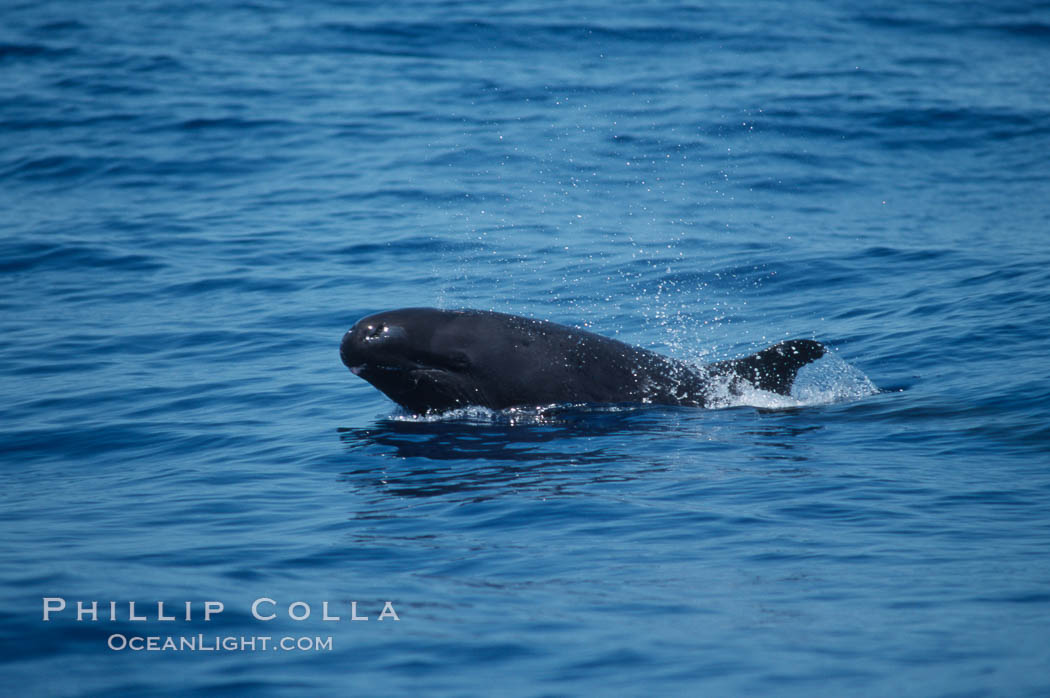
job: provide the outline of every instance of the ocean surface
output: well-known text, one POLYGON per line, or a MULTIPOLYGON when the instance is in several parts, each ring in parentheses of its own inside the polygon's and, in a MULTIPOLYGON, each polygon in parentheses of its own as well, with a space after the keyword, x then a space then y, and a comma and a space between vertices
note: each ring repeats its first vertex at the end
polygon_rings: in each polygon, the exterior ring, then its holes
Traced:
POLYGON ((0 694, 26 696, 1050 696, 1050 2, 539 2, 101 1, 4 3, 0 34, 0 694), (804 370, 790 398, 751 392, 714 409, 579 405, 413 418, 339 363, 340 336, 362 315, 403 306, 487 308, 570 324, 699 364, 743 355, 790 337, 820 339, 832 353, 804 370))

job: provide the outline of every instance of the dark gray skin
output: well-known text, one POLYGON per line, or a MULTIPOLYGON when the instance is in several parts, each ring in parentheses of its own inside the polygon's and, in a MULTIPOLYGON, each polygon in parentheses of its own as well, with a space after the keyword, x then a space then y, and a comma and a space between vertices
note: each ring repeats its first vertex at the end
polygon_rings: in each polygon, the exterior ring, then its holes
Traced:
POLYGON ((577 328, 492 311, 409 308, 378 313, 359 320, 343 337, 340 349, 342 363, 407 410, 416 413, 440 412, 467 406, 481 406, 493 409, 560 404, 597 404, 630 403, 703 407, 708 404, 712 381, 720 378, 738 392, 741 380, 763 390, 788 395, 799 368, 823 356, 825 347, 813 340, 789 340, 747 357, 698 367, 577 328))

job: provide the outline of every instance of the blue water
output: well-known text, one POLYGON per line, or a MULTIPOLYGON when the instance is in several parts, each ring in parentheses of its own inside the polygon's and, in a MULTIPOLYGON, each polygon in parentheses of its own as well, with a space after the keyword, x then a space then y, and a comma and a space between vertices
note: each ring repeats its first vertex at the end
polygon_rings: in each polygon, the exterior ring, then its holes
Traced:
POLYGON ((5 2, 0 29, 0 539, 0 692, 21 695, 846 696, 1040 696, 1050 694, 1050 136, 1050 2, 865 2, 561 3, 511 2, 114 2, 5 2), (834 352, 805 371, 792 398, 750 394, 720 409, 571 407, 413 419, 339 363, 340 335, 364 314, 409 305, 487 308, 571 324, 699 363, 742 355, 789 337, 816 337, 834 352), (134 637, 321 637, 320 650, 140 651, 110 647, 134 637), (99 620, 76 619, 76 602, 99 601, 99 620), (43 621, 44 598, 63 598, 68 608, 43 621), (309 603, 311 617, 292 621, 289 604, 309 603), (205 622, 204 602, 221 601, 224 611, 205 622), (179 619, 158 620, 158 600, 179 619), (399 619, 377 617, 389 600, 399 619))

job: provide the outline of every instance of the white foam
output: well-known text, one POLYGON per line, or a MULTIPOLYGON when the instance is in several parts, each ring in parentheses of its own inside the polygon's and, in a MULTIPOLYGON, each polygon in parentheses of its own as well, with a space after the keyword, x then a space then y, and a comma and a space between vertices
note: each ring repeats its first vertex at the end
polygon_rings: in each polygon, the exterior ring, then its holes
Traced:
MULTIPOLYGON (((469 406, 438 413, 418 414, 404 413, 392 416, 395 421, 432 423, 437 422, 450 421, 480 424, 517 425, 539 425, 559 423, 563 421, 559 415, 567 407, 563 405, 547 405, 534 407, 518 407, 495 410, 480 406, 469 406)), ((592 407, 588 405, 587 410, 605 410, 606 406, 592 407)))
POLYGON ((837 356, 829 352, 819 360, 801 368, 792 388, 792 395, 805 405, 814 405, 853 401, 878 393, 878 389, 866 375, 837 356))
POLYGON ((722 408, 748 406, 767 409, 782 409, 796 407, 824 405, 858 400, 878 392, 876 386, 860 371, 829 351, 825 356, 800 368, 789 396, 758 389, 746 383, 737 382, 731 387, 733 380, 728 376, 713 380, 710 387, 708 408, 722 408))

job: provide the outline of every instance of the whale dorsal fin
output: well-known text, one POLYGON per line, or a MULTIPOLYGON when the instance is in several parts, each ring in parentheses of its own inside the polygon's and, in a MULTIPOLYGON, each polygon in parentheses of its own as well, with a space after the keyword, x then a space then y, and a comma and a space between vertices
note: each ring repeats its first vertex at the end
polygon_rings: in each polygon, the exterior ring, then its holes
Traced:
POLYGON ((803 366, 823 356, 827 349, 818 341, 800 339, 782 342, 749 356, 710 364, 706 367, 712 375, 734 375, 762 390, 788 395, 799 369, 803 366))

